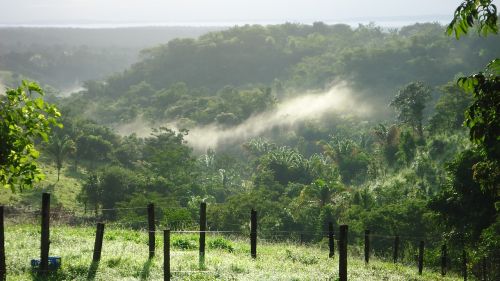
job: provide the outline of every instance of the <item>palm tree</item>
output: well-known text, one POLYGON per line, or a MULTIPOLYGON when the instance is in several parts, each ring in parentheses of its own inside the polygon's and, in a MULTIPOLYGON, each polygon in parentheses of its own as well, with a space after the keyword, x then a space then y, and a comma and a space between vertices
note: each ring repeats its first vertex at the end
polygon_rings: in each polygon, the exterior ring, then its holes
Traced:
POLYGON ((75 144, 67 135, 62 138, 54 134, 49 141, 46 147, 46 151, 52 156, 56 164, 57 172, 57 181, 59 181, 60 175, 60 170, 62 169, 63 163, 66 157, 76 151, 76 147, 75 144))

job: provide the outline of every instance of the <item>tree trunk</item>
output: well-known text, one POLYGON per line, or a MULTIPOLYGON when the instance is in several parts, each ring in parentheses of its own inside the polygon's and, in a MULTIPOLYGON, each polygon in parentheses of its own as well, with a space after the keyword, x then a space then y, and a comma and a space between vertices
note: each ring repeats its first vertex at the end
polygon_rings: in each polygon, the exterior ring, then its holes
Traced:
POLYGON ((420 138, 423 139, 423 130, 422 123, 420 120, 417 125, 417 132, 420 138))

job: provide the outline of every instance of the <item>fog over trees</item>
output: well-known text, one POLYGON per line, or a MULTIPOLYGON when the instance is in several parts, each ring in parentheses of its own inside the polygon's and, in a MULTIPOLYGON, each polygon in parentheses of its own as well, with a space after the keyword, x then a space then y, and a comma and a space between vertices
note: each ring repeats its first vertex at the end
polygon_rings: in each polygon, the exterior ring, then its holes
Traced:
MULTIPOLYGON (((329 22, 327 1, 311 1, 310 19, 290 20, 305 3, 292 0, 289 12, 277 11, 275 19, 286 18, 278 24, 254 24, 271 13, 257 8, 288 4, 283 1, 269 2, 259 1, 248 10, 248 17, 259 16, 254 22, 232 26, 151 26, 107 28, 0 27, 0 81, 7 89, 0 97, 0 183, 9 188, 0 189, 0 202, 17 211, 39 203, 34 199, 41 190, 51 191, 59 209, 70 212, 74 221, 100 220, 139 229, 147 214, 141 208, 152 202, 158 209, 157 225, 185 231, 183 221, 197 221, 199 204, 206 201, 211 230, 248 231, 249 210, 258 210, 259 233, 301 233, 301 241, 321 246, 330 221, 336 230, 340 224, 349 224, 351 250, 362 246, 364 230, 372 231, 374 255, 381 259, 391 255, 392 240, 377 239, 397 235, 426 239, 426 267, 439 268, 442 243, 448 245, 451 271, 458 275, 463 251, 469 256, 469 271, 478 278, 484 266, 492 280, 498 278, 499 221, 500 146, 499 142, 500 42, 495 1, 465 1, 458 4, 454 1, 410 1, 364 2, 358 13, 344 18, 365 18, 371 8, 373 17, 429 15, 422 11, 448 15, 447 26, 437 22, 415 23, 392 29, 375 23, 350 24, 329 22)), ((131 4, 122 9, 123 15, 108 19, 117 24, 137 6, 136 22, 144 22, 140 15, 154 6, 131 4)), ((402 245, 403 263, 413 263, 415 247, 408 238, 402 245)), ((206 3, 191 0, 201 7, 245 8, 223 0, 206 3)), ((240 12, 223 19, 219 10, 212 17, 225 20, 241 19, 240 12)), ((63 11, 69 5, 50 0, 41 10, 60 4, 63 11)), ((192 6, 176 3, 179 13, 189 13, 192 6)), ((353 4, 333 1, 339 10, 351 9, 353 4)), ((99 19, 99 13, 88 15, 90 23, 99 19)), ((149 22, 156 21, 160 12, 150 14, 149 22)), ((293 263, 302 260, 287 252, 293 263)), ((192 12, 193 18, 209 10, 192 12)), ((151 0, 161 9, 165 4, 151 0)), ((3 23, 16 22, 8 16, 3 23)), ((90 8, 82 1, 82 10, 90 8)))

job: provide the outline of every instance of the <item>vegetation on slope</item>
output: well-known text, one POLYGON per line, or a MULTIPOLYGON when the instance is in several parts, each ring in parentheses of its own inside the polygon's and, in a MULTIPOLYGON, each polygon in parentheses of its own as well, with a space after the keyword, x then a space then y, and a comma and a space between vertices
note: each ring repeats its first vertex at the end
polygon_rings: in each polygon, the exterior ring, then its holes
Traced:
MULTIPOLYGON (((102 211, 120 207, 143 207, 150 201, 167 210, 157 215, 162 224, 178 220, 196 220, 198 203, 205 201, 212 205, 208 210, 213 228, 228 230, 247 229, 249 209, 255 208, 259 213, 259 225, 263 231, 305 231, 304 240, 319 243, 328 222, 350 225, 351 232, 358 235, 368 228, 376 235, 391 237, 397 234, 422 237, 428 242, 429 250, 437 257, 441 243, 449 244, 451 260, 456 261, 464 248, 470 256, 473 273, 478 274, 478 264, 487 257, 489 271, 497 275, 498 221, 497 165, 487 166, 496 150, 482 142, 468 140, 462 124, 466 117, 463 112, 478 99, 455 85, 454 77, 461 71, 477 70, 497 53, 497 36, 486 40, 470 37, 458 44, 443 35, 442 27, 434 24, 415 25, 386 33, 374 26, 361 26, 355 30, 343 25, 328 26, 317 23, 311 26, 288 24, 268 27, 246 26, 208 34, 196 40, 177 40, 144 52, 144 58, 131 68, 104 81, 88 81, 86 90, 69 98, 54 100, 62 107, 64 127, 53 131, 50 142, 66 139, 74 142, 74 149, 66 151, 63 163, 57 160, 49 147, 42 149, 47 163, 54 162, 68 171, 84 171, 83 182, 76 190, 79 207, 92 212, 92 217, 117 223, 144 218, 143 211, 102 211), (258 138, 245 140, 233 146, 212 149, 196 154, 185 144, 189 131, 158 128, 149 136, 120 136, 106 125, 128 122, 139 117, 151 120, 176 120, 191 127, 215 123, 217 128, 228 128, 243 123, 257 113, 275 108, 286 98, 300 94, 301 90, 323 88, 336 79, 352 80, 350 86, 374 105, 383 104, 381 116, 362 117, 331 113, 320 119, 309 119, 286 128, 275 127, 258 138), (386 107, 391 100, 401 114, 397 120, 386 107)), ((376 241, 373 246, 378 252, 387 249, 387 241, 376 241)), ((430 259, 432 265, 438 264, 438 259, 430 259)), ((171 225, 180 230, 182 225, 171 225)))

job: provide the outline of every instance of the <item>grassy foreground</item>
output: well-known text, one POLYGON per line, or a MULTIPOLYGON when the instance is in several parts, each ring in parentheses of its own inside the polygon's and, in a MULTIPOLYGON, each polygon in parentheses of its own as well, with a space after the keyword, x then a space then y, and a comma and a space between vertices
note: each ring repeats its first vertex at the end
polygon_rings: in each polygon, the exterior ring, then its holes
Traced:
MULTIPOLYGON (((247 239, 231 239, 211 234, 207 234, 207 248, 205 265, 200 268, 197 249, 197 235, 173 234, 171 241, 172 246, 171 269, 173 273, 173 280, 336 280, 338 276, 338 257, 328 259, 328 248, 317 245, 299 245, 291 243, 269 243, 259 240, 258 249, 258 259, 252 260, 249 256, 250 248, 247 239)), ((62 256, 62 268, 47 279, 49 280, 163 280, 162 234, 157 234, 157 257, 148 261, 147 232, 106 227, 101 262, 97 265, 91 265, 95 229, 91 227, 73 227, 62 225, 56 225, 51 227, 51 237, 50 256, 62 256)), ((40 239, 39 226, 24 224, 20 225, 6 222, 6 250, 8 275, 7 280, 38 280, 31 274, 30 259, 39 256, 40 239)), ((437 272, 428 269, 419 277, 415 266, 396 265, 374 259, 368 266, 358 257, 350 257, 348 263, 349 280, 461 280, 458 276, 452 274, 443 279, 437 272)))

